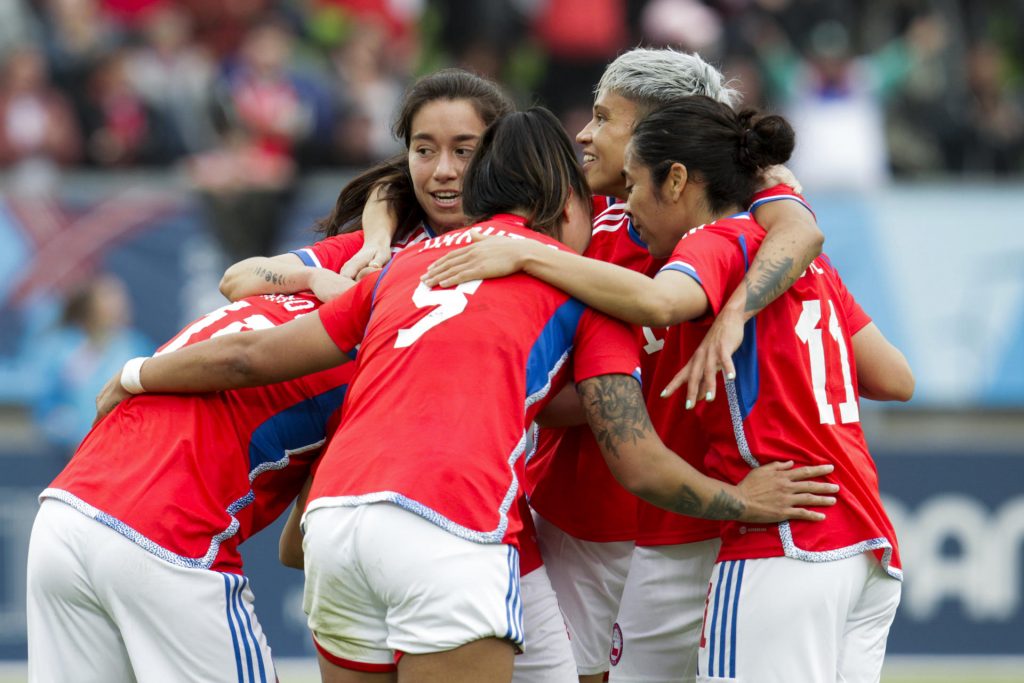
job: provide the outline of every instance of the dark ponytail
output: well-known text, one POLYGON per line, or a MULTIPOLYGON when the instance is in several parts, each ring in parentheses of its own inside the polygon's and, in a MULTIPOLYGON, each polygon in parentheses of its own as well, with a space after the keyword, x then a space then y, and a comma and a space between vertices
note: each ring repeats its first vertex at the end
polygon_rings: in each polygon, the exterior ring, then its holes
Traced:
POLYGON ((759 174, 763 168, 788 161, 795 144, 795 134, 787 121, 778 115, 762 116, 750 109, 738 114, 726 105, 703 96, 692 96, 680 100, 645 117, 636 127, 631 142, 633 155, 650 170, 654 184, 658 187, 664 182, 673 163, 682 163, 690 174, 705 182, 709 209, 716 214, 736 205, 746 206, 754 192, 759 174))
POLYGON ((471 222, 477 222, 495 214, 518 210, 525 211, 528 225, 533 229, 559 239, 563 212, 573 194, 589 203, 590 192, 571 142, 559 121, 550 111, 541 107, 534 107, 525 112, 510 114, 491 125, 484 133, 466 170, 463 182, 463 209, 471 222))

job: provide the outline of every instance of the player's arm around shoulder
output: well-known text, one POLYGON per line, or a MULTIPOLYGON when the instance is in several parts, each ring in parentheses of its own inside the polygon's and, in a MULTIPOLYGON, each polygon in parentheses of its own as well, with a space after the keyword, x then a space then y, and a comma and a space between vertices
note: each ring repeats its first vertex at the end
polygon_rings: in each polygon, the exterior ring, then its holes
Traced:
POLYGON ((874 323, 870 323, 853 335, 852 342, 856 362, 859 393, 862 397, 882 401, 909 401, 914 393, 915 379, 910 366, 902 352, 888 340, 874 323))
POLYGON ((296 254, 287 253, 271 257, 256 256, 248 258, 233 264, 226 270, 219 284, 220 291, 229 301, 236 301, 247 296, 266 294, 290 294, 309 289, 309 280, 316 269, 306 266, 296 254))
POLYGON ((339 365, 349 360, 329 336, 318 314, 299 317, 278 327, 222 336, 196 343, 166 354, 130 360, 122 371, 109 380, 97 399, 97 421, 105 416, 121 401, 130 395, 148 392, 171 393, 202 393, 263 385, 291 379, 339 365))
POLYGON ((631 376, 610 373, 585 380, 578 385, 587 419, 612 473, 627 490, 655 505, 679 514, 710 519, 773 522, 789 519, 824 520, 823 513, 808 510, 803 506, 829 506, 835 504, 836 485, 809 479, 826 476, 834 468, 830 465, 792 469, 792 463, 772 463, 755 469, 736 487, 703 475, 666 447, 653 429, 638 382, 631 376))

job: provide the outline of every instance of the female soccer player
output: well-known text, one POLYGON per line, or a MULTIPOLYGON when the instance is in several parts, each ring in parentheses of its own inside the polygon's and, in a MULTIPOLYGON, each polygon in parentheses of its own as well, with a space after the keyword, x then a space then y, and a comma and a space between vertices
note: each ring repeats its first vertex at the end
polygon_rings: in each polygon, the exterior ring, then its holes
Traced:
MULTIPOLYGON (((791 458, 802 464, 835 462, 834 478, 843 492, 823 523, 810 526, 797 521, 766 525, 726 522, 711 584, 699 652, 699 681, 754 677, 766 681, 871 681, 879 678, 887 634, 899 600, 901 572, 895 535, 881 504, 876 474, 859 422, 858 395, 880 399, 909 400, 914 380, 903 356, 882 335, 849 294, 826 256, 815 260, 791 289, 749 323, 724 385, 727 401, 706 401, 695 408, 709 444, 705 463, 711 475, 732 481, 764 463, 791 458)), ((639 325, 664 326, 686 321, 666 343, 689 344, 700 338, 759 248, 765 232, 743 208, 759 168, 786 161, 794 145, 793 131, 781 117, 741 114, 704 97, 689 99, 646 117, 636 129, 626 154, 625 174, 633 223, 653 254, 669 260, 653 279, 597 261, 492 239, 437 261, 425 283, 449 287, 465 280, 502 275, 520 268, 611 314, 639 325)))
MULTIPOLYGON (((614 470, 629 489, 658 504, 695 516, 763 521, 790 517, 813 521, 823 517, 798 505, 832 505, 836 486, 802 480, 831 471, 830 465, 793 471, 785 463, 760 468, 735 488, 702 476, 664 448, 650 427, 635 378, 636 348, 629 330, 589 311, 557 290, 523 274, 492 283, 469 283, 449 291, 432 290, 419 282, 431 262, 470 239, 470 230, 438 236, 400 254, 378 278, 367 278, 313 316, 306 316, 285 327, 216 339, 170 354, 127 365, 125 377, 112 379, 98 402, 103 413, 128 395, 124 387, 154 391, 203 391, 276 381, 343 362, 358 343, 358 366, 347 396, 345 418, 315 475, 305 519, 306 599, 326 681, 386 679, 396 658, 399 681, 507 681, 511 676, 513 646, 521 642, 516 541, 519 519, 517 463, 525 449, 527 424, 565 381, 570 365, 591 422, 614 470)), ((467 171, 463 202, 479 229, 562 250, 553 234, 578 251, 589 241, 590 197, 568 138, 549 111, 535 110, 503 118, 486 131, 467 171)))

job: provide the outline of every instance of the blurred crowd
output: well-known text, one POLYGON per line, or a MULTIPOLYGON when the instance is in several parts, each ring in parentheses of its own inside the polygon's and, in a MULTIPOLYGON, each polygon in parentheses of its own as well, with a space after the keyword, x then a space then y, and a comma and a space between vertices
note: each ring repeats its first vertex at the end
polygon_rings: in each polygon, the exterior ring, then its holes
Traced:
MULTIPOLYGON (((786 114, 798 132, 798 146, 790 165, 805 185, 871 189, 893 177, 1011 177, 1024 169, 1024 0, 888 0, 884 3, 844 0, 0 0, 0 172, 6 193, 24 203, 39 198, 38 213, 51 215, 46 200, 60 187, 63 169, 174 168, 187 178, 226 263, 279 250, 280 229, 306 170, 364 166, 402 151, 389 129, 404 87, 416 76, 449 65, 464 66, 503 83, 520 105, 545 104, 575 133, 589 120, 594 86, 610 59, 636 44, 697 52, 724 71, 744 96, 745 104, 786 114)), ((123 283, 108 275, 96 275, 58 289, 65 303, 57 319, 27 327, 38 334, 16 334, 11 368, 0 367, 0 384, 19 388, 48 440, 70 450, 89 427, 93 397, 118 362, 153 345, 132 328, 123 283)), ((9 323, 38 309, 5 299, 1 306, 9 323)))
MULTIPOLYGON (((21 189, 47 189, 62 166, 117 168, 182 164, 197 187, 207 190, 213 212, 230 189, 242 186, 279 201, 298 172, 314 167, 366 165, 398 150, 388 125, 403 87, 418 74, 445 65, 463 65, 502 81, 523 104, 542 103, 557 111, 572 131, 588 116, 592 88, 606 63, 623 49, 640 44, 697 51, 736 80, 748 103, 788 113, 797 125, 804 152, 821 154, 823 139, 850 157, 840 172, 845 178, 958 174, 1005 175, 1022 171, 1023 127, 1024 1, 892 0, 879 4, 844 0, 80 0, 3 0, 0 4, 0 163, 21 189)), ((811 158, 797 161, 817 177, 831 166, 811 158)))

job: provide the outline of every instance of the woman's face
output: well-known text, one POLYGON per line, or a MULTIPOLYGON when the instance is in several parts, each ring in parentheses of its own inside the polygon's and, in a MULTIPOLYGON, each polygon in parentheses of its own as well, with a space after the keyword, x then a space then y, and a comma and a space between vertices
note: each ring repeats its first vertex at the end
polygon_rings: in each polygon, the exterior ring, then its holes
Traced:
POLYGON ((466 221, 462 206, 462 187, 463 173, 486 126, 469 100, 434 100, 422 106, 412 119, 408 162, 416 198, 426 214, 428 223, 438 232, 464 226, 466 221))
POLYGON ((649 168, 636 159, 630 146, 626 150, 623 174, 625 179, 627 202, 626 210, 631 216, 634 228, 646 244, 651 255, 657 258, 666 258, 670 255, 684 232, 687 224, 682 202, 672 201, 667 190, 671 182, 669 177, 659 186, 655 184, 649 168))

